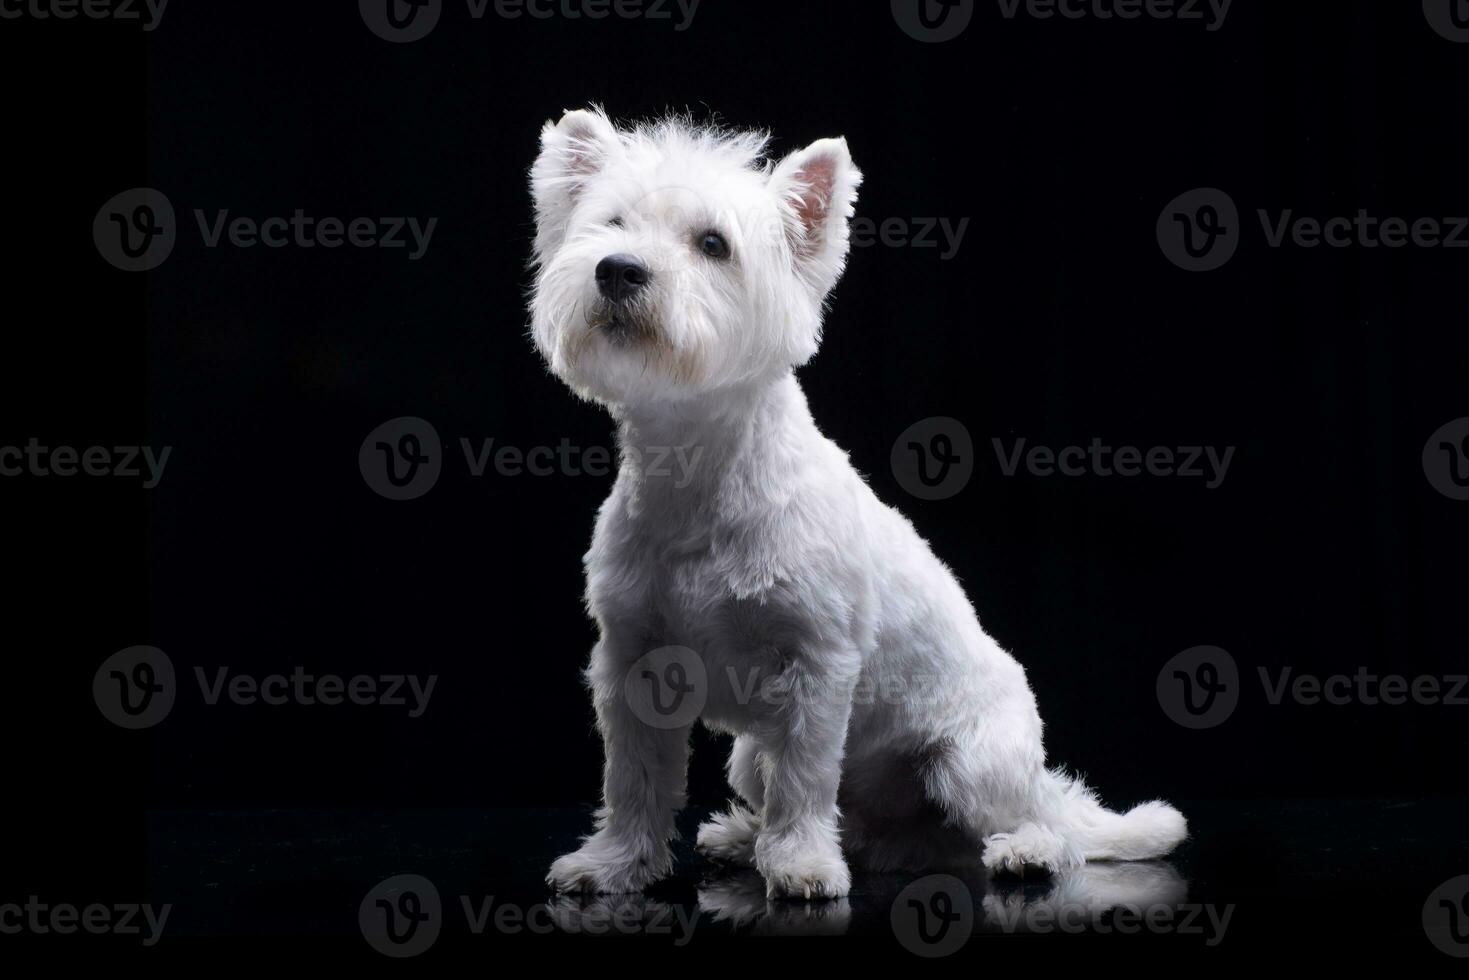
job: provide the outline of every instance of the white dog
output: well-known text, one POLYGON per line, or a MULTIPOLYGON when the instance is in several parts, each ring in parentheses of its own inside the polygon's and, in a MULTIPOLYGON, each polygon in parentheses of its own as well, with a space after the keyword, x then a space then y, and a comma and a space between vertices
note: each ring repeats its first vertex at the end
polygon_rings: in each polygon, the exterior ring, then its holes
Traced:
POLYGON ((772 897, 837 898, 850 890, 846 853, 870 868, 922 867, 970 856, 992 871, 1061 870, 1091 859, 1146 859, 1169 853, 1187 834, 1182 814, 1159 801, 1120 814, 1104 808, 1079 781, 1045 767, 1041 721, 1022 667, 984 632, 959 584, 903 515, 879 501, 839 448, 820 433, 793 372, 817 351, 826 297, 844 270, 859 174, 842 139, 823 139, 772 164, 763 161, 766 136, 699 127, 677 117, 620 131, 596 108, 545 125, 531 178, 537 216, 532 337, 553 372, 579 394, 607 406, 618 425, 622 458, 615 486, 600 511, 586 563, 587 603, 601 631, 587 673, 605 749, 603 800, 594 834, 552 866, 547 881, 559 891, 634 892, 669 873, 675 814, 684 803, 689 724, 650 725, 629 692, 629 671, 652 650, 676 645, 696 653, 703 676, 701 721, 735 736, 727 770, 740 802, 699 829, 698 846, 716 858, 754 864, 772 897), (672 451, 698 461, 691 471, 649 465, 672 451))

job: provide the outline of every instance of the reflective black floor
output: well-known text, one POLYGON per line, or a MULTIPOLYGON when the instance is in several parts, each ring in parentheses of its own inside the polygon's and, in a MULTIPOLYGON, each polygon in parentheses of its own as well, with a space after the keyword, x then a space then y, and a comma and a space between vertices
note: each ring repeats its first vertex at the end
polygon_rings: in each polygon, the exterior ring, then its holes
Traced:
MULTIPOLYGON (((845 952, 907 959, 1113 949, 1218 957, 1267 950, 1331 960, 1378 954, 1455 968, 1455 955, 1469 955, 1469 908, 1453 879, 1469 874, 1469 827, 1460 801, 1258 801, 1184 804, 1194 837, 1167 861, 1094 865, 1044 880, 990 880, 973 868, 909 874, 856 873, 851 898, 825 903, 768 902, 757 874, 715 866, 680 844, 677 874, 639 898, 555 898, 542 882, 547 866, 589 827, 589 814, 574 810, 308 811, 169 811, 150 814, 150 901, 172 903, 169 941, 308 940, 346 944, 369 955, 443 957, 446 950, 605 955, 662 948, 697 958, 701 949, 724 957, 753 936, 840 936, 845 952)), ((690 812, 681 822, 688 837, 702 815, 690 812)))

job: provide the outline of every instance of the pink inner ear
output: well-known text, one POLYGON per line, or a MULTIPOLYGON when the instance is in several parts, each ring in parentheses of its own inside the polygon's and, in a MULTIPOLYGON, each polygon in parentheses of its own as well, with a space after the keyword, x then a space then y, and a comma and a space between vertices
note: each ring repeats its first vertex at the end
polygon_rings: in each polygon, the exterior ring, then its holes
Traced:
POLYGON ((830 157, 818 157, 803 164, 797 171, 794 178, 801 190, 796 203, 796 213, 809 241, 820 241, 819 233, 827 219, 835 177, 836 162, 830 157))
POLYGON ((568 140, 566 156, 566 166, 569 173, 580 176, 596 174, 602 167, 605 155, 597 133, 591 127, 584 125, 573 125, 564 133, 568 140))

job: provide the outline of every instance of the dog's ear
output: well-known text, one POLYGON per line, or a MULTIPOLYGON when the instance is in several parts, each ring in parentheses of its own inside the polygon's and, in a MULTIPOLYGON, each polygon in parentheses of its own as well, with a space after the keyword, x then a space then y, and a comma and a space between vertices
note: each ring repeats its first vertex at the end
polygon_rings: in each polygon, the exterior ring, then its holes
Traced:
POLYGON ((586 186, 621 150, 621 140, 615 128, 600 107, 566 112, 558 122, 547 121, 541 132, 541 150, 531 172, 531 182, 537 222, 536 257, 541 258, 557 247, 565 235, 567 224, 579 196, 586 186))
POLYGON ((775 168, 770 177, 770 186, 779 198, 787 238, 798 270, 823 295, 834 286, 844 267, 849 247, 849 222, 852 216, 862 175, 853 163, 845 138, 820 140, 785 157, 775 168))

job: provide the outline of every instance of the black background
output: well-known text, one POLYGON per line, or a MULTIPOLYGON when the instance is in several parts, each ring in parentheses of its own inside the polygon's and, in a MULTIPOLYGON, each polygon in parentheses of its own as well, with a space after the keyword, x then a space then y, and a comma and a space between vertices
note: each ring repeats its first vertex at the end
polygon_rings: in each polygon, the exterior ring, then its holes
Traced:
MULTIPOLYGON (((147 812, 359 808, 561 808, 595 801, 601 756, 579 675, 594 634, 580 606, 580 558, 611 477, 470 475, 459 444, 613 446, 610 420, 548 376, 525 335, 531 209, 526 180, 542 122, 595 100, 620 119, 676 110, 773 131, 777 153, 843 134, 866 177, 857 212, 867 219, 969 218, 959 251, 877 245, 856 249, 834 297, 822 351, 800 374, 818 422, 960 576, 988 629, 1025 664, 1043 711, 1051 760, 1085 771, 1109 802, 1460 798, 1468 707, 1269 705, 1255 672, 1463 674, 1468 511, 1426 481, 1419 456, 1431 432, 1468 412, 1463 251, 1268 248, 1255 212, 1445 218, 1467 213, 1469 50, 1431 32, 1417 3, 1235 3, 1222 30, 1177 21, 1007 20, 984 2, 960 39, 924 45, 899 30, 886 4, 704 0, 687 30, 653 20, 473 19, 452 1, 427 39, 395 46, 369 33, 352 4, 215 3, 171 5, 156 32, 115 22, 1 21, 10 112, 12 309, 0 444, 167 444, 173 456, 157 490, 118 480, 8 478, 1 483, 10 563, 15 889, 104 895, 150 875, 147 812), (298 665, 315 674, 437 674, 439 685, 423 718, 382 707, 204 705, 193 670, 286 674, 298 665), (1022 437, 1037 445, 1236 446, 1227 480, 1003 477, 990 444, 1022 437), (263 218, 301 210, 312 216, 438 218, 429 250, 204 247, 193 210, 263 218), (150 733, 118 732, 87 695, 95 668, 112 651, 143 642, 167 651, 185 682, 172 716, 150 733), (91 218, 113 193, 143 184, 164 191, 179 214, 179 242, 167 262, 145 277, 111 269, 91 245, 91 218), (1245 677, 1239 711, 1216 730, 1189 732, 1159 709, 1154 680, 1170 656, 1201 643, 1229 649, 1245 677), (1202 185, 1225 189, 1241 209, 1240 251, 1221 271, 1190 275, 1164 259, 1153 226, 1171 198, 1202 185), (358 445, 378 424, 405 414, 429 419, 445 442, 444 475, 422 499, 395 503, 373 493, 357 468, 358 445), (959 418, 975 439, 977 475, 957 497, 926 503, 904 492, 888 464, 898 434, 931 415, 959 418)), ((722 744, 698 735, 691 784, 695 806, 723 801, 722 744)), ((483 841, 487 867, 521 847, 503 837, 483 841)))

